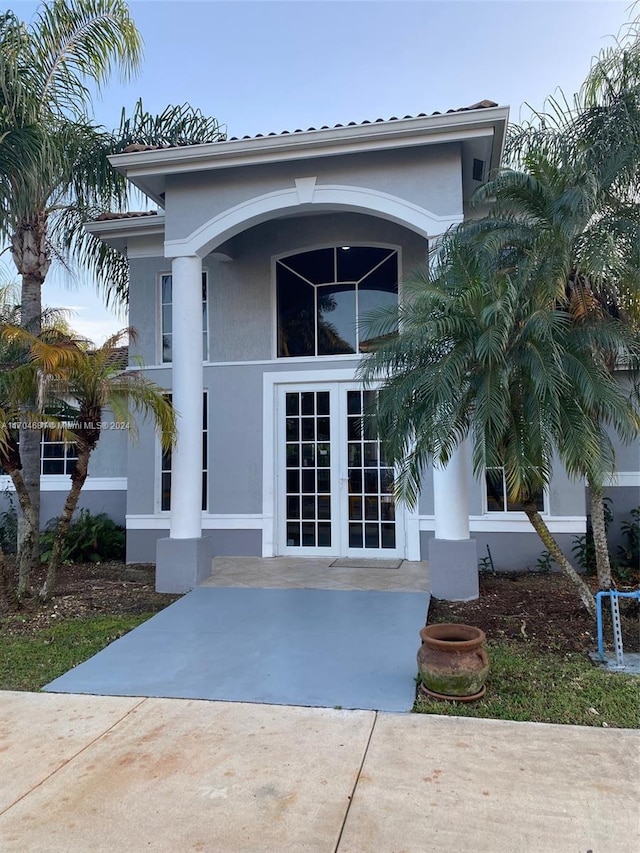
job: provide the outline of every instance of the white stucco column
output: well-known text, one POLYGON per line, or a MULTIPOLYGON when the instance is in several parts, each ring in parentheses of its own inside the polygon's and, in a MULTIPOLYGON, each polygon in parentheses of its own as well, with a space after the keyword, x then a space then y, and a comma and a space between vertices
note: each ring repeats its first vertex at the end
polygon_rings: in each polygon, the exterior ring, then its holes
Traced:
POLYGON ((203 413, 203 343, 202 320, 202 261, 196 256, 174 257, 172 264, 172 396, 177 416, 177 441, 172 453, 170 539, 196 539, 202 534, 202 437, 203 413))
POLYGON ((463 442, 454 452, 446 468, 433 468, 435 528, 435 535, 429 542, 429 564, 431 591, 436 598, 448 600, 468 600, 477 598, 479 594, 477 551, 476 541, 470 538, 469 515, 469 476, 467 443, 463 442))
POLYGON ((433 473, 435 528, 435 538, 445 540, 461 540, 470 538, 469 521, 468 457, 467 443, 463 442, 453 453, 449 462, 445 468, 434 468, 433 473))

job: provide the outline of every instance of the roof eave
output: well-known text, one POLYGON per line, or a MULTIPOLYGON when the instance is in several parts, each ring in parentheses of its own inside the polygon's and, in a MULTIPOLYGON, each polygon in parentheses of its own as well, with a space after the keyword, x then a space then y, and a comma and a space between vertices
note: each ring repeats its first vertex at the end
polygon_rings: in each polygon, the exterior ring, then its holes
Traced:
POLYGON ((188 172, 272 162, 290 158, 293 153, 297 159, 381 149, 457 141, 492 132, 503 140, 508 118, 508 107, 499 106, 423 117, 275 135, 180 147, 175 147, 113 155, 108 159, 116 169, 135 183, 135 178, 158 176, 170 173, 188 172))

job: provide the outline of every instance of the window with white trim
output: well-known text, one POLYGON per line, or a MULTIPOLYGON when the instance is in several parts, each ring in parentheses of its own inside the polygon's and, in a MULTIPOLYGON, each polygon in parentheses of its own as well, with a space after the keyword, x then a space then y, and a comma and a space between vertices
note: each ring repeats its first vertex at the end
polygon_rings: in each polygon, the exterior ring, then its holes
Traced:
POLYGON ((309 251, 280 258, 276 263, 277 317, 278 357, 320 356, 362 353, 370 350, 372 342, 366 338, 366 320, 371 311, 398 305, 398 252, 393 249, 371 246, 341 246, 309 251))
MULTIPOLYGON (((203 419, 202 442, 202 510, 206 512, 208 504, 208 395, 206 390, 203 394, 203 419)), ((171 473, 172 453, 170 449, 161 453, 161 464, 160 511, 169 511, 171 498, 171 473)), ((171 393, 166 396, 171 401, 171 393)))
POLYGON ((71 475, 75 469, 78 457, 77 448, 74 443, 58 439, 54 439, 50 430, 46 430, 42 432, 41 449, 41 475, 71 475))
MULTIPOLYGON (((487 512, 524 512, 522 504, 509 499, 504 468, 491 468, 486 470, 485 475, 485 483, 487 512)), ((545 495, 543 490, 540 490, 534 497, 537 510, 542 513, 545 512, 545 495)))
MULTIPOLYGON (((160 278, 160 323, 161 345, 161 363, 172 363, 172 341, 173 337, 172 320, 172 274, 162 274, 160 278)), ((202 271, 202 319, 203 341, 203 360, 208 361, 208 326, 207 271, 202 271)))

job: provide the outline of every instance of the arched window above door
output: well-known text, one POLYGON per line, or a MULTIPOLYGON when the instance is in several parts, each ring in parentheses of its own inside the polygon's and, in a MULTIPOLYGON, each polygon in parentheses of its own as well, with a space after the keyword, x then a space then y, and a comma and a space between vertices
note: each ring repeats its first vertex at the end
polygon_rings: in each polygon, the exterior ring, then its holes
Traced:
POLYGON ((370 246, 341 246, 313 250, 280 258, 276 264, 278 343, 278 358, 356 354, 367 350, 366 329, 367 316, 376 309, 392 307, 398 303, 398 255, 395 249, 370 246))

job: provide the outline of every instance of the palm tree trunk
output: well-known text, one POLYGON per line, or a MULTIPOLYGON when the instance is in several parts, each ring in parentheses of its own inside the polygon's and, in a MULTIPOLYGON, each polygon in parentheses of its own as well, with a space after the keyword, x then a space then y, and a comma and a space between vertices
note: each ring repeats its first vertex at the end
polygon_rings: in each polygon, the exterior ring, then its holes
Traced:
POLYGON ((578 593, 582 602, 592 618, 596 619, 596 609, 595 600, 589 588, 569 562, 553 537, 544 521, 537 510, 534 502, 524 502, 523 508, 529 520, 553 559, 564 573, 568 576, 577 588, 578 593))
POLYGON ((41 434, 40 430, 21 429, 19 433, 20 451, 22 467, 22 478, 24 486, 29 496, 30 514, 26 515, 20 503, 21 510, 18 520, 18 551, 21 570, 28 574, 39 567, 40 476, 41 456, 41 434))
POLYGON ((67 497, 57 526, 56 533, 45 581, 40 591, 39 596, 42 601, 46 601, 50 598, 53 591, 57 574, 61 560, 62 552, 73 514, 77 506, 81 491, 87 477, 90 449, 78 447, 78 458, 75 469, 72 475, 72 485, 67 497))
MULTIPOLYGON (((50 253, 47 241, 47 212, 37 211, 23 219, 13 235, 11 246, 12 258, 21 277, 21 299, 20 318, 21 326, 37 336, 41 333, 42 300, 42 287, 50 266, 50 253)), ((24 564, 26 572, 38 567, 39 558, 40 496, 41 430, 22 428, 19 432, 20 451, 26 487, 28 491, 35 521, 35 534, 27 530, 29 522, 23 513, 19 516, 18 542, 20 565, 24 564), (30 538, 30 547, 25 547, 25 540, 30 538)), ((31 400, 26 408, 37 412, 36 400, 31 400)))
POLYGON ((590 485, 589 490, 589 502, 597 571, 598 589, 603 590, 609 590, 612 586, 611 570, 604 513, 604 498, 602 490, 590 485))
POLYGON ((30 494, 23 479, 22 470, 15 468, 9 471, 15 489, 24 523, 24 529, 23 548, 18 557, 19 570, 18 585, 18 598, 24 597, 29 592, 29 577, 32 565, 32 556, 34 549, 34 539, 37 538, 38 528, 34 511, 31 502, 30 494))

